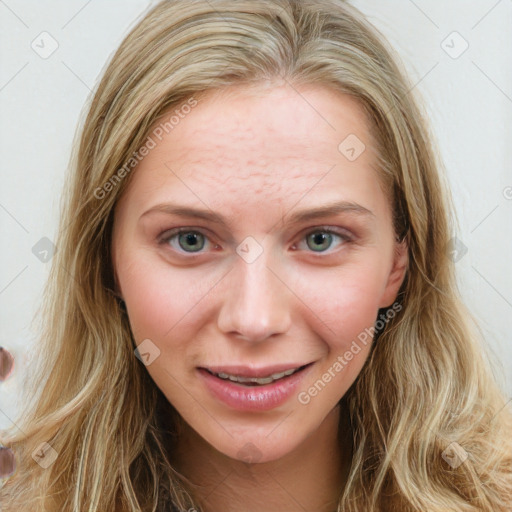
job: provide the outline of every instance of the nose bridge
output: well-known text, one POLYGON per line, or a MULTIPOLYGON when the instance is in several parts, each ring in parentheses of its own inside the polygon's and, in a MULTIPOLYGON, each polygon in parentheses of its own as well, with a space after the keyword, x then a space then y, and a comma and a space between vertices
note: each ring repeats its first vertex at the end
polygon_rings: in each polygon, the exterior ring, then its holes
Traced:
POLYGON ((254 261, 247 261, 240 255, 234 264, 236 268, 229 272, 227 280, 224 284, 225 288, 218 321, 219 329, 226 334, 235 334, 250 341, 262 341, 275 334, 287 332, 290 322, 290 292, 284 283, 279 277, 279 270, 271 265, 270 250, 263 250, 254 261))

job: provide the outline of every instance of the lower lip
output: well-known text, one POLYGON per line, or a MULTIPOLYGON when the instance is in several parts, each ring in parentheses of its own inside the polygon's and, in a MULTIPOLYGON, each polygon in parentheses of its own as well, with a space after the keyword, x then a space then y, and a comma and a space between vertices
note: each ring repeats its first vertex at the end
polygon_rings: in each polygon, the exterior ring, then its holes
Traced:
POLYGON ((294 393, 307 372, 309 371, 312 365, 308 365, 307 367, 285 378, 276 381, 267 385, 255 386, 245 386, 237 384, 231 381, 222 379, 213 375, 203 368, 198 369, 199 374, 204 381, 210 392, 219 400, 233 409, 241 411, 266 411, 271 410, 281 405, 289 399, 294 393))

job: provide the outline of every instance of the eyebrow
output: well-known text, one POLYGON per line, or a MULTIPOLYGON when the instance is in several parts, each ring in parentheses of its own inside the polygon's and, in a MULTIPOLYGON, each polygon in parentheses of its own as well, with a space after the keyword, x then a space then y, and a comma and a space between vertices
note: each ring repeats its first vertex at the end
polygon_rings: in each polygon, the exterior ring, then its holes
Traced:
MULTIPOLYGON (((368 217, 375 217, 374 213, 368 209, 357 203, 349 201, 338 201, 309 209, 302 210, 288 215, 288 223, 294 224, 340 214, 345 213, 355 214, 359 216, 368 217)), ((193 217, 213 222, 227 228, 229 223, 223 216, 210 210, 193 208, 187 206, 169 203, 162 203, 154 206, 142 214, 141 218, 153 212, 158 212, 170 214, 183 217, 193 217)))

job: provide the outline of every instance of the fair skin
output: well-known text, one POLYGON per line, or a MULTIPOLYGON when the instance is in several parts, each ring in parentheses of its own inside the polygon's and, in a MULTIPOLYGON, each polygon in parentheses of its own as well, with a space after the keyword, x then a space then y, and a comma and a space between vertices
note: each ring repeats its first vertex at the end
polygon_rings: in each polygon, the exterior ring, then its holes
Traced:
POLYGON ((113 260, 119 292, 126 304, 135 343, 148 339, 161 351, 146 370, 184 420, 185 425, 174 460, 177 468, 193 482, 207 512, 279 510, 332 512, 345 482, 351 458, 350 436, 337 439, 337 430, 348 432, 346 413, 336 405, 358 376, 370 352, 370 342, 334 373, 333 365, 360 334, 374 325, 379 309, 393 305, 407 269, 407 246, 395 240, 390 204, 378 180, 368 123, 358 103, 350 97, 320 86, 294 88, 273 84, 250 90, 241 86, 206 95, 192 111, 173 128, 139 164, 115 211, 113 242, 113 260), (276 365, 300 370, 285 379, 297 384, 276 406, 265 403, 260 381, 250 386, 211 375, 210 370, 222 368, 243 377, 254 370, 259 378, 276 365), (359 205, 314 218, 291 220, 296 213, 343 201, 359 205), (165 203, 222 214, 226 223, 170 213, 165 203), (366 150, 352 162, 337 147, 351 133, 366 145, 366 150), (324 377, 325 385, 306 402, 298 399, 324 377), (243 387, 251 395, 245 403, 232 398, 243 387), (248 236, 251 261, 239 250, 248 236), (227 400, 211 391, 210 382, 229 395, 227 400), (189 230, 180 236, 169 232, 177 226, 189 230), (262 398, 263 409, 254 405, 262 398))

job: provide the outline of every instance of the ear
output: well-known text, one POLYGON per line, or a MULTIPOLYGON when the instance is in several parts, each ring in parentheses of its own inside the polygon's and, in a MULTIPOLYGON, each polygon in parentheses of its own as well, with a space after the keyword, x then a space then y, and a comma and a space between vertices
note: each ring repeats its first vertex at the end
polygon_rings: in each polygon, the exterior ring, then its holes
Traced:
POLYGON ((114 290, 116 297, 121 298, 119 299, 124 300, 123 297, 119 284, 119 282, 116 269, 114 268, 113 272, 113 276, 114 290))
POLYGON ((113 290, 115 296, 120 299, 124 301, 122 294, 117 273, 116 256, 116 246, 114 243, 114 234, 112 234, 112 241, 110 247, 110 264, 112 280, 113 290))
POLYGON ((408 266, 409 260, 407 238, 404 238, 401 242, 395 241, 393 264, 389 274, 388 279, 381 298, 380 308, 386 308, 391 306, 395 301, 401 286, 404 280, 408 266))

